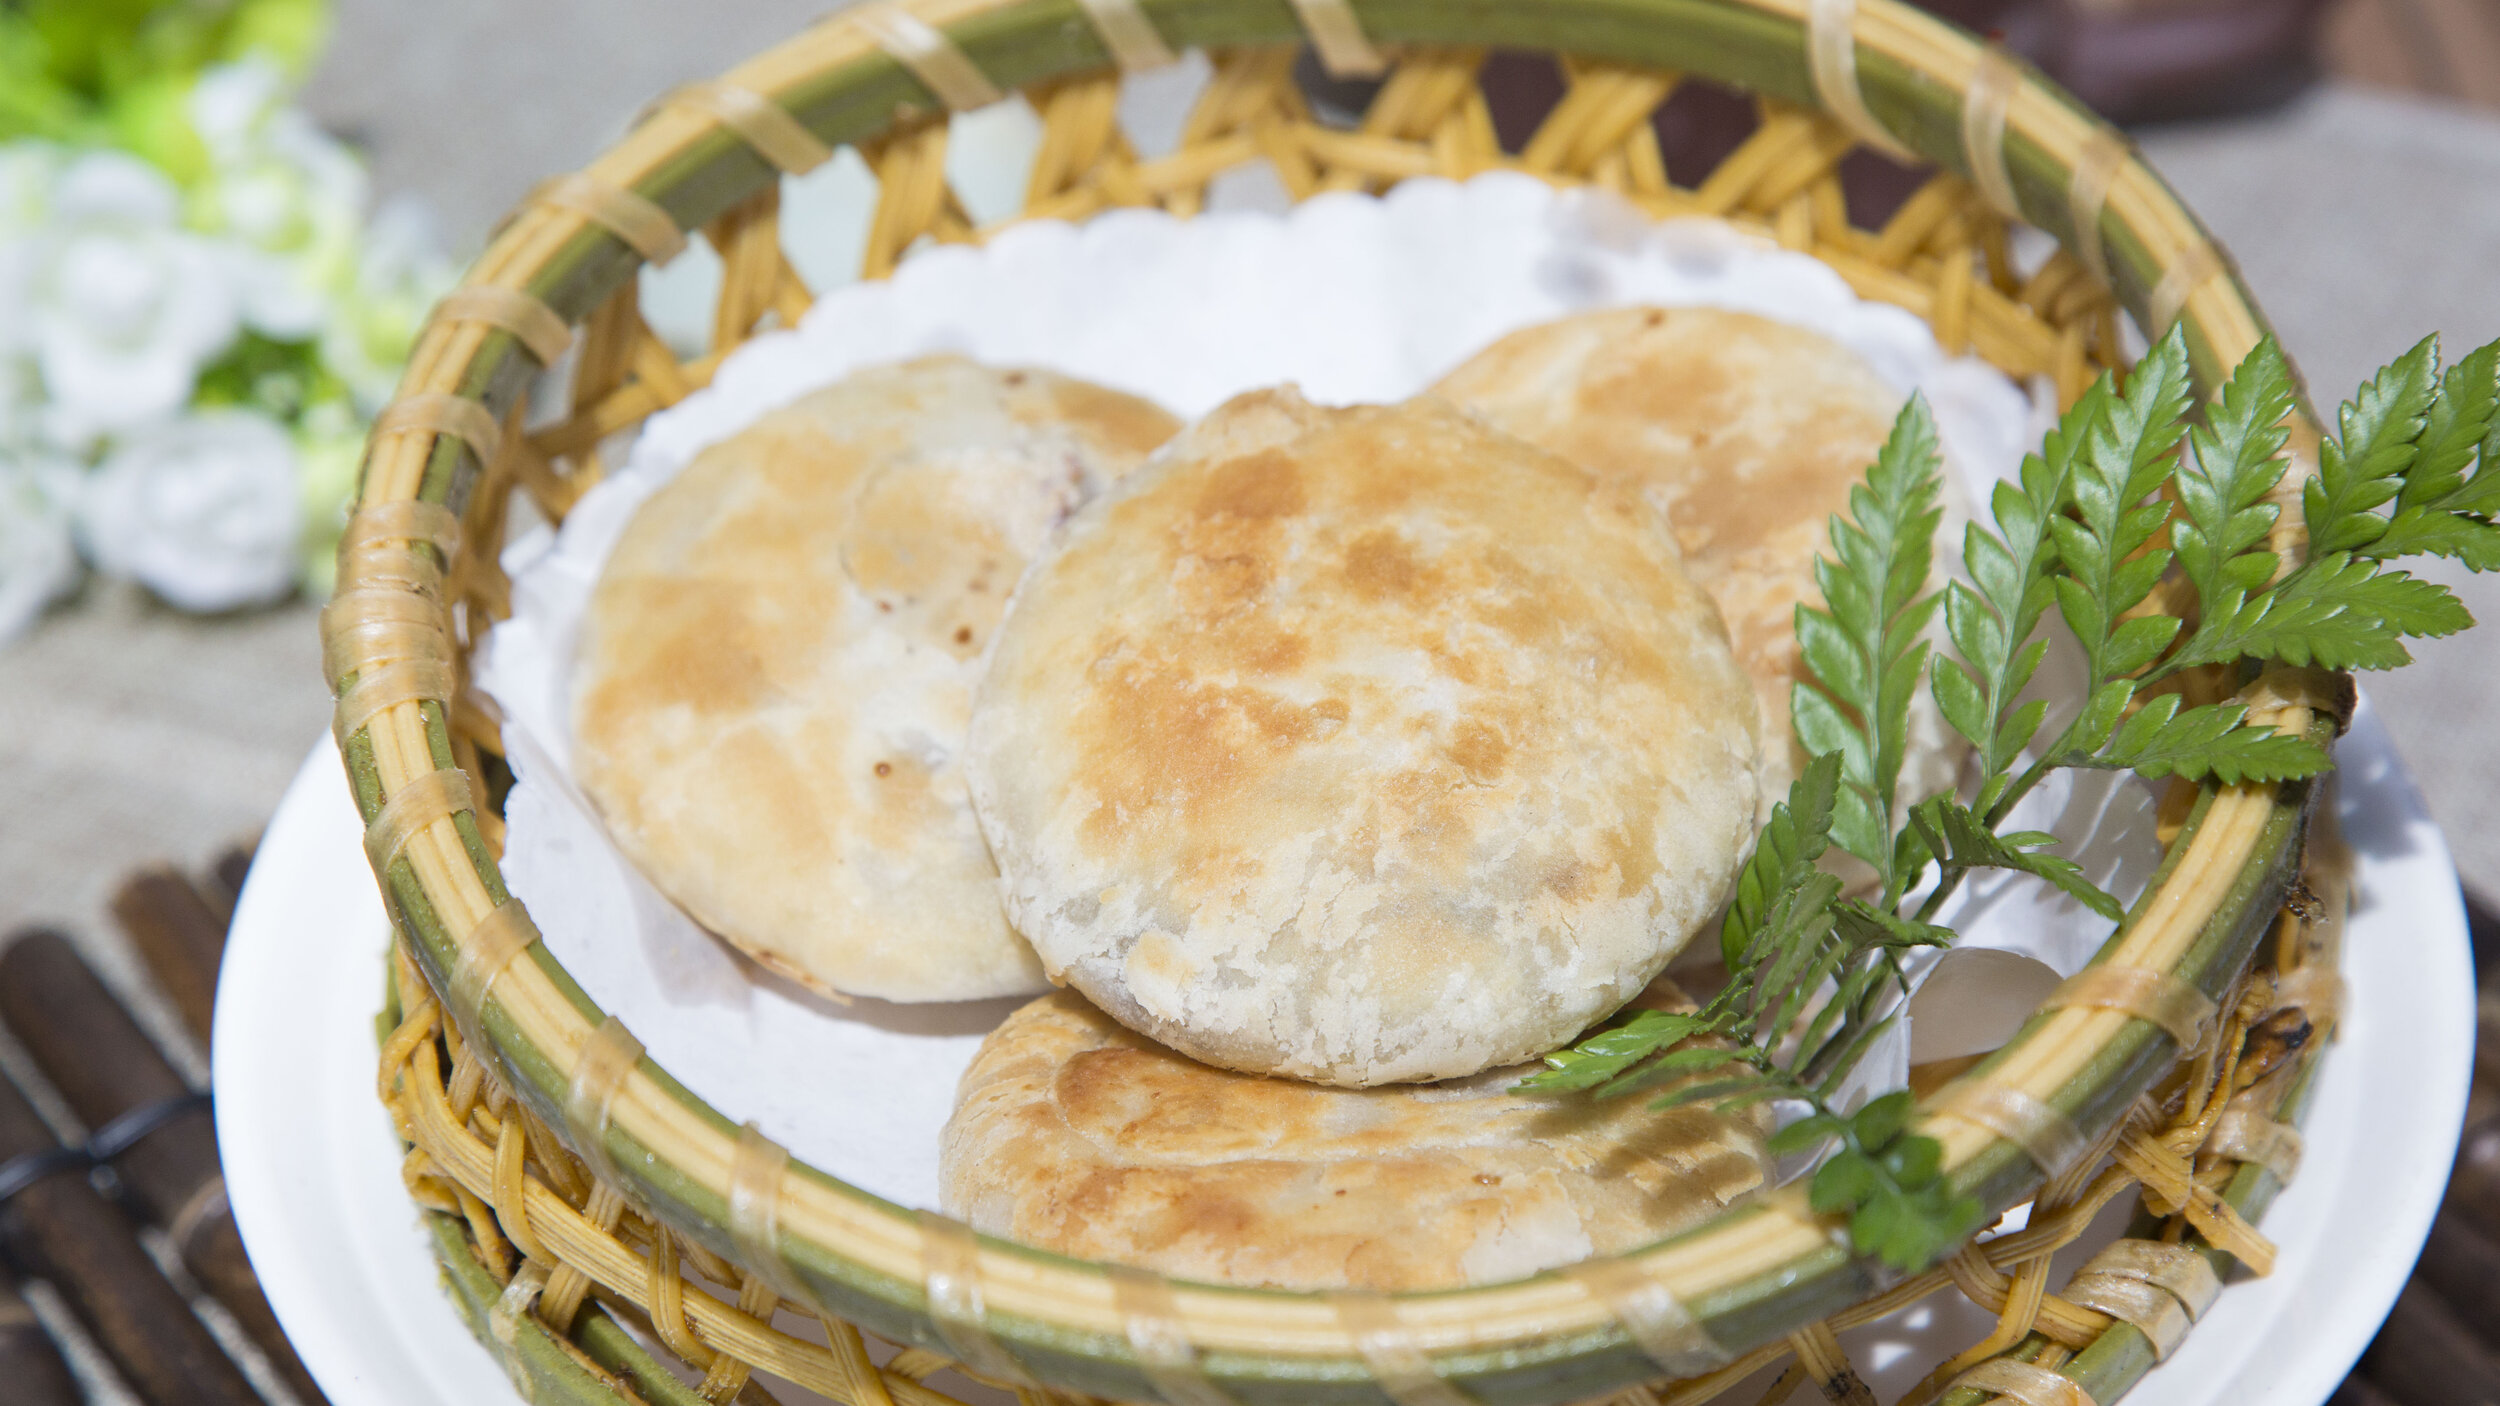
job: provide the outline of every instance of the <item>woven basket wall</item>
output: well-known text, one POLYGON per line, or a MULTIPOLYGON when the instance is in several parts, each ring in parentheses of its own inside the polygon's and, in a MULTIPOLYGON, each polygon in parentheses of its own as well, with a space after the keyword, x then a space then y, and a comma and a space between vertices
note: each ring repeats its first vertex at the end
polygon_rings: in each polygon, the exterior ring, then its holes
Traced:
MULTIPOLYGON (((494 716, 467 687, 467 658, 509 606, 497 558, 516 501, 559 521, 644 418, 704 385, 727 352, 811 304, 779 238, 779 181, 853 145, 879 182, 862 274, 880 278, 919 244, 983 239, 946 185, 947 112, 1020 91, 1044 124, 1022 217, 1078 218, 1119 205, 1196 212, 1222 172, 1264 160, 1294 197, 1504 168, 1614 190, 1654 214, 1718 214, 1827 261, 1862 294, 1922 316, 1943 344, 2073 395, 2122 356, 2122 316, 2151 331, 2182 322, 2205 390, 2257 340, 2262 324, 2223 256, 2123 140, 1998 53, 1889 0, 1369 0, 938 0, 841 15, 724 77, 671 96, 587 171, 543 185, 507 224, 420 340, 399 400, 378 421, 325 635, 342 748, 401 941, 380 1089, 410 1143, 409 1186, 431 1208, 455 1291, 534 1394, 688 1396, 615 1322, 620 1316, 695 1369, 702 1399, 754 1398, 758 1371, 852 1403, 946 1401, 923 1380, 950 1368, 1037 1400, 1552 1402, 1608 1395, 1700 1401, 1779 1358, 1841 1400, 1855 1382, 1831 1334, 1952 1286, 2000 1316, 2000 1331, 1936 1373, 1960 1398, 2111 1399, 2177 1341, 2220 1265, 2269 1253, 2247 1223, 2290 1171, 2288 1130, 2331 1014, 2338 883, 2296 887, 2309 785, 2179 788, 2165 826, 2169 856, 2095 965, 2218 1001, 2222 1018, 2180 1031, 2107 999, 2044 1008, 2009 1045, 1923 1105, 1954 1182, 1996 1209, 2039 1196, 2030 1230, 1966 1249, 1929 1275, 1888 1283, 1791 1191, 1768 1195, 1702 1229, 1595 1267, 1449 1294, 1316 1296, 1176 1284, 1023 1250, 849 1189, 721 1117, 670 1078, 549 956, 498 872, 504 769, 494 716), (1671 182, 1652 117, 1686 74, 1750 90, 1760 125, 1698 182, 1671 182), (643 321, 634 274, 683 250, 692 231, 725 265, 707 350, 682 360, 643 321), (1123 72, 1202 48, 1215 70, 1173 153, 1141 158, 1115 121, 1123 72), (1564 93, 1521 147, 1504 148, 1478 78, 1494 51, 1557 55, 1564 93), (2155 1221, 2061 1295, 2047 1293, 2049 1260, 2111 1198, 2140 1183, 2155 1221), (1851 225, 1842 163, 1871 144, 1939 168, 1877 229, 1851 225), (1337 73, 1376 72, 1353 123, 1328 121, 1295 78, 1306 42, 1337 73), (2058 238, 2047 258, 2019 264, 2011 234, 2025 220, 2058 238), (2040 1135, 2049 1118, 2089 1155, 2049 1158, 2040 1135), (904 1349, 877 1368, 859 1329, 904 1349), (556 404, 523 402, 560 365, 556 404)), ((2337 680, 2277 671, 2249 686, 2252 718, 2327 740, 2339 723, 2337 680)))

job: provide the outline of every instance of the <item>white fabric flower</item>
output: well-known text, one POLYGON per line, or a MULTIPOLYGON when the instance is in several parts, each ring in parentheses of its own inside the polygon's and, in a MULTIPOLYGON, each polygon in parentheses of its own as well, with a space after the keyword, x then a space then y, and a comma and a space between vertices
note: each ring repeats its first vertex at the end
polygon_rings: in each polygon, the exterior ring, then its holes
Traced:
POLYGON ((66 593, 79 579, 79 562, 72 535, 72 514, 80 472, 75 464, 59 456, 39 453, 18 455, 0 447, 0 643, 13 638, 29 626, 49 602, 66 593))
POLYGON ((337 550, 364 458, 367 425, 352 405, 337 399, 310 406, 297 425, 295 440, 298 463, 298 489, 304 526, 298 550, 297 578, 307 595, 325 599, 335 588, 337 550))
POLYGON ((389 399, 414 340, 430 308, 453 288, 458 271, 441 252, 441 241, 428 212, 420 203, 404 198, 386 202, 366 231, 364 248, 350 286, 338 300, 320 341, 324 364, 347 384, 358 406, 370 416, 389 399))
POLYGON ((364 166, 350 150, 322 131, 304 111, 282 104, 282 78, 266 61, 249 60, 208 71, 192 90, 192 123, 209 155, 208 169, 193 191, 192 224, 220 239, 246 325, 280 340, 307 340, 321 331, 332 303, 353 279, 368 187, 364 166))
POLYGON ((195 611, 216 611, 279 599, 293 584, 301 519, 295 448, 285 428, 264 414, 222 408, 147 427, 125 438, 86 484, 78 506, 78 530, 91 561, 108 573, 134 578, 177 607, 195 611))
POLYGON ((213 160, 228 158, 253 144, 272 117, 284 106, 285 78, 278 66, 262 57, 254 56, 204 69, 196 79, 189 98, 189 113, 194 131, 213 160))
MULTIPOLYGON (((25 285, 38 250, 38 237, 51 221, 53 191, 65 158, 60 148, 45 142, 23 141, 0 144, 0 358, 27 351, 32 342, 22 316, 15 316, 8 290, 25 285)), ((16 370, 0 366, 0 416, 4 416, 16 386, 6 383, 16 370)), ((9 425, 0 418, 0 442, 9 439, 9 425)))
POLYGON ((67 157, 62 148, 46 141, 24 140, 0 143, 0 240, 31 235, 48 222, 52 205, 52 192, 67 157))
POLYGON ((234 298, 208 243, 176 227, 178 193, 157 169, 122 153, 82 155, 60 172, 50 221, 15 258, 0 265, 0 327, 13 327, 35 359, 49 398, 52 436, 61 443, 84 446, 105 435, 168 416, 189 401, 200 367, 231 342, 238 328, 234 298))

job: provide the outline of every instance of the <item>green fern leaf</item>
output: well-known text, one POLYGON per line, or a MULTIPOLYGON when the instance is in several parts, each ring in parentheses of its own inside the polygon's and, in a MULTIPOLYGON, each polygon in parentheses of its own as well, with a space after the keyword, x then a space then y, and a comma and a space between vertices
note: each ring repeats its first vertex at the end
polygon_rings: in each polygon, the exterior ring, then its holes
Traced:
POLYGON ((2411 662, 2403 638, 2446 636, 2470 626, 2473 617, 2445 587, 2340 552, 2311 562, 2274 589, 2244 598, 2235 590, 2228 590, 2188 644, 2164 666, 2169 670, 2247 658, 2332 669, 2389 669, 2411 662))
POLYGON ((1811 683, 1801 682, 1793 689, 1792 712, 1800 738, 1811 752, 1840 754, 1846 789, 1837 801, 1833 839, 1889 877, 1894 794, 1907 745, 1909 701, 1927 667, 1928 646, 1922 635, 1938 599, 1926 590, 1933 564, 1932 538, 1941 521, 1941 450, 1925 400, 1914 396, 1903 409, 1864 481, 1851 491, 1849 516, 1830 522, 1831 557, 1817 560, 1814 571, 1826 606, 1799 605, 1795 629, 1811 683))
POLYGON ((2263 727, 2243 726, 2247 709, 2234 703, 2183 708, 2177 694, 2154 696, 2119 728, 2106 747, 2078 765, 2132 770, 2151 779, 2174 774, 2196 781, 2211 776, 2226 784, 2285 780, 2318 774, 2332 765, 2327 754, 2308 740, 2263 727))
POLYGON ((2340 436, 2321 443, 2319 473, 2304 486, 2303 509, 2311 553, 2320 556, 2366 547, 2384 534, 2388 521, 2375 511, 2399 495, 2403 476, 2417 457, 2417 444, 2439 386, 2436 336, 2431 336, 2379 371, 2339 412, 2340 436))
POLYGON ((2060 613, 2084 649, 2093 687, 2143 666, 2166 645, 2179 626, 2163 617, 2127 618, 2167 570, 2172 554, 2154 541, 2170 514, 2165 503, 2148 501, 2172 470, 2171 453, 2183 436, 2191 389, 2184 333, 2174 327, 2137 366, 2095 430, 2069 481, 2067 512, 2050 520, 2064 574, 2055 580, 2060 613))
POLYGON ((2449 369, 2426 416, 2414 460, 2397 497, 2395 510, 2383 533, 2355 553, 2380 561, 2422 554, 2451 557, 2477 572, 2500 568, 2500 528, 2489 520, 2500 504, 2500 368, 2500 341, 2473 351, 2449 369))
POLYGON ((2102 916, 2114 920, 2124 916, 2119 902, 2084 878, 2078 865, 2046 850, 2057 842, 2054 836, 2041 832, 1995 833, 1976 813, 1948 797, 1934 797, 1913 809, 1910 818, 1932 851, 1956 869, 1995 868, 2027 873, 2043 879, 2102 916))
POLYGON ((2175 478, 2182 517, 2172 525, 2172 543, 2183 572, 2208 609, 2228 589, 2255 591, 2273 577, 2278 563, 2273 553, 2259 549, 2278 516, 2278 509, 2264 499, 2285 473, 2284 447, 2293 400, 2289 368, 2270 334, 2236 368, 2204 425, 2191 431, 2192 454, 2175 478))

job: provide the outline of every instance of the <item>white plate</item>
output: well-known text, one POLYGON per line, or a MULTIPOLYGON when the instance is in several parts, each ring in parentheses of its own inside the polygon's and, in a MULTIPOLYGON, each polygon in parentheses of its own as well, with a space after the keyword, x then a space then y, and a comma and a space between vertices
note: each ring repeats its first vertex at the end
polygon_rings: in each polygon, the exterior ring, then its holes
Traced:
MULTIPOLYGON (((360 827, 332 746, 316 746, 266 832, 229 937, 216 1012, 213 1081, 229 1199, 270 1302, 323 1389, 342 1406, 471 1406, 519 1399, 453 1310, 398 1174, 400 1147, 373 1093, 388 926, 362 852, 360 827)), ((2374 1333, 2409 1273, 2444 1188, 2469 1083, 2474 1013, 2470 953, 2453 865, 2386 735, 2366 705, 2341 747, 2343 825, 2361 858, 2345 961, 2350 993, 2341 1039, 2328 1058, 2307 1123, 2308 1153, 2297 1179, 2261 1224, 2282 1250, 2272 1278, 2233 1284, 2177 1353, 2130 1396, 2130 1406, 2251 1401, 2310 1406, 2326 1399, 2374 1333)), ((1851 1347, 1887 1401, 1929 1364, 1979 1338, 1987 1323, 1957 1295, 1941 1294, 1897 1325, 1851 1334, 1851 1347)))

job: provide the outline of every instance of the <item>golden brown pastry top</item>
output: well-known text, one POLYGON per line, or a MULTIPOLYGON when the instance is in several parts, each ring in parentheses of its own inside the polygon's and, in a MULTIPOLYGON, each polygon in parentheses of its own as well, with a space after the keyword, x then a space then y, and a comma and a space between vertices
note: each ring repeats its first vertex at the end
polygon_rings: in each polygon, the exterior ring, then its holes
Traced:
POLYGON ((950 356, 863 371, 774 413, 698 458, 640 508, 602 570, 586 623, 573 696, 576 773, 621 847, 675 902, 759 960, 818 990, 910 1001, 1002 996, 1041 989, 1041 968, 1003 919, 992 866, 966 798, 957 758, 980 662, 1022 568, 1080 502, 1138 462, 1178 424, 1147 402, 1041 371, 992 370, 950 356))
POLYGON ((1506 1281, 1598 1254, 1621 1253, 1703 1222, 1763 1182, 1759 1125, 1693 1107, 1655 1114, 1640 1097, 1615 1101, 1510 1095, 1526 1068, 1501 1069, 1453 1083, 1347 1090, 1211 1069, 1140 1038, 1069 991, 1026 1005, 989 1037, 964 1078, 941 1152, 944 1208, 978 1229, 1065 1254, 1138 1266, 1183 1279, 1301 1289, 1430 1289, 1506 1281))
MULTIPOLYGON (((1755 315, 1710 308, 1631 308, 1580 314, 1506 336, 1443 379, 1434 390, 1491 423, 1618 482, 1635 485, 1669 517, 1692 578, 1712 595, 1727 623, 1737 657, 1755 683, 1764 719, 1763 810, 1784 797, 1804 759, 1790 733, 1790 687, 1805 677, 1792 623, 1798 603, 1820 603, 1812 563, 1829 552, 1828 519, 1848 512, 1849 494, 1882 447, 1903 401, 1855 352, 1818 333, 1755 315)), ((1959 751, 1931 710, 1921 709, 1908 775, 1912 787, 1947 785, 1959 751)))
POLYGON ((976 711, 968 772, 1016 922, 1052 972, 1137 1029, 1210 1063, 1352 1085, 1453 1077, 1541 1054, 1637 993, 1726 895, 1755 813, 1755 710, 1712 607, 1684 575, 1654 509, 1577 468, 1434 402, 1323 410, 1288 389, 1247 394, 1219 409, 1072 523, 1063 548, 1030 574, 1001 633, 976 711))

